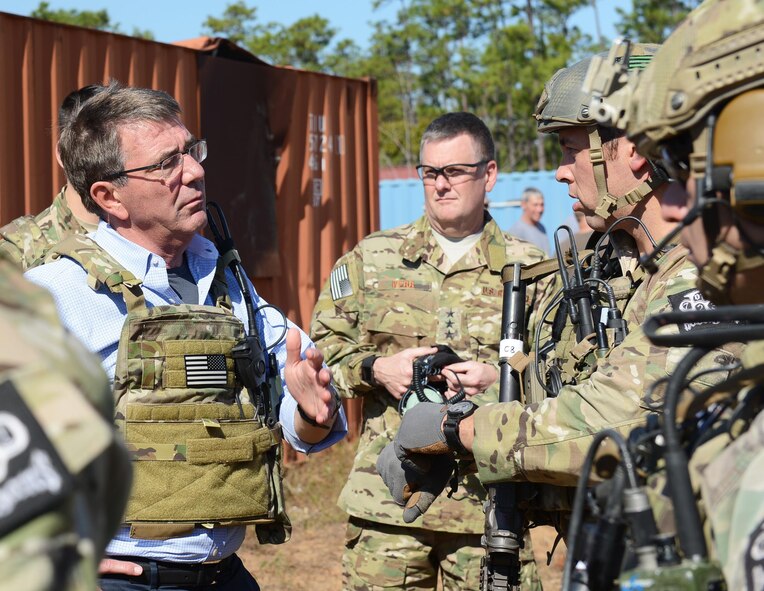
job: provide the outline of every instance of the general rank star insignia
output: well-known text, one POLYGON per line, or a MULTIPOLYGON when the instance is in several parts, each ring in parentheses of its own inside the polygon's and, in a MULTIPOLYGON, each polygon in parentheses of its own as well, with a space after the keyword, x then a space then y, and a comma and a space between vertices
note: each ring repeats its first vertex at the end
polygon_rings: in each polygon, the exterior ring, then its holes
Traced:
POLYGON ((439 334, 444 335, 445 339, 449 341, 459 338, 459 333, 460 319, 457 311, 451 308, 440 309, 438 317, 439 327, 439 334))
POLYGON ((349 280, 347 264, 342 264, 333 270, 330 276, 330 288, 333 301, 349 296, 353 294, 352 286, 349 280))

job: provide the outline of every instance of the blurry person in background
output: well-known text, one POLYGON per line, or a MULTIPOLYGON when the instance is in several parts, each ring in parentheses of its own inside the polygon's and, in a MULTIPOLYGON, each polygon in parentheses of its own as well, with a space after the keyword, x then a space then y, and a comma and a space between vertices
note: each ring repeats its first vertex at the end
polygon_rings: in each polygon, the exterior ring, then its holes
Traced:
POLYGON ((522 213, 520 219, 507 230, 511 235, 517 238, 524 240, 533 244, 542 250, 548 255, 550 252, 549 241, 545 227, 540 222, 542 216, 544 211, 544 197, 540 190, 533 187, 527 187, 522 194, 522 213))

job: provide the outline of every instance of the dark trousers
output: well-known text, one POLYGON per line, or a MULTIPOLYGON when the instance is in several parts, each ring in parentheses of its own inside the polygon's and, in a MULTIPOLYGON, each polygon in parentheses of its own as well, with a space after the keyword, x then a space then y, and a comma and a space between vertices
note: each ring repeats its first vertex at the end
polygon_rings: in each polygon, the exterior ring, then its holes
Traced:
MULTIPOLYGON (((217 576, 213 584, 177 584, 170 580, 167 584, 162 581, 165 563, 142 559, 133 561, 138 562, 143 568, 143 574, 138 577, 132 577, 124 575, 104 575, 99 580, 99 587, 104 591, 251 591, 261 591, 255 579, 245 568, 238 556, 234 555, 230 559, 226 569, 217 576)), ((126 556, 124 560, 130 560, 126 556)))

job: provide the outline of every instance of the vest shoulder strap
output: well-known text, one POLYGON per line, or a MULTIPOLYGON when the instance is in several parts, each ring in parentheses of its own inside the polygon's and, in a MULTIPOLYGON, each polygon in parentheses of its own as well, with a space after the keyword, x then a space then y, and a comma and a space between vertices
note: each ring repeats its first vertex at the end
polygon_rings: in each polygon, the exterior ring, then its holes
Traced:
POLYGON ((229 290, 225 272, 227 265, 226 259, 222 256, 218 258, 215 274, 210 289, 210 291, 216 306, 230 312, 234 311, 233 310, 232 302, 229 294, 229 290))
POLYGON ((142 282, 120 264, 102 248, 90 238, 84 235, 71 235, 51 248, 46 257, 46 262, 65 257, 77 262, 87 273, 88 286, 95 291, 105 286, 111 292, 122 296, 129 312, 146 306, 141 286, 142 282))

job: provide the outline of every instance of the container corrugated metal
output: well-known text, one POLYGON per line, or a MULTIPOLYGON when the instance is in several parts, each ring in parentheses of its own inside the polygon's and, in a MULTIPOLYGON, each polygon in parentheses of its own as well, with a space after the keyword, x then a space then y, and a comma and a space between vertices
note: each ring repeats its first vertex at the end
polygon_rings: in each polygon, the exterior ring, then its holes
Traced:
POLYGON ((180 47, 7 14, 0 13, 0 122, 0 224, 24 214, 36 213, 47 207, 64 182, 64 176, 55 158, 57 111, 62 100, 71 91, 87 84, 104 83, 113 78, 125 84, 162 89, 172 94, 181 104, 187 126, 194 134, 199 132, 199 106, 197 72, 197 52, 180 47))
MULTIPOLYGON (((0 130, 0 225, 24 214, 35 213, 47 207, 65 179, 55 160, 57 109, 66 94, 84 85, 116 79, 125 84, 163 89, 175 96, 183 110, 185 123, 192 133, 214 137, 206 166, 209 197, 221 203, 227 214, 242 258, 260 293, 306 329, 318 294, 336 259, 379 226, 379 191, 376 89, 374 80, 350 79, 270 66, 225 40, 204 38, 171 45, 0 13, 0 130), (226 117, 228 107, 239 115, 226 117), (251 96, 241 96, 242 90, 251 89, 251 96)), ((356 432, 360 423, 359 404, 349 405, 351 429, 356 432)))

